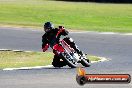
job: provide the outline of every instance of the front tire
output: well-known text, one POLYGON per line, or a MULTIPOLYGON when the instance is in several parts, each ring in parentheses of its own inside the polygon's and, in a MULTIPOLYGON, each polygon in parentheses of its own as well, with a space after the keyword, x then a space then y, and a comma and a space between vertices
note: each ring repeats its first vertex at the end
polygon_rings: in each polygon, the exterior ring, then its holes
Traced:
POLYGON ((68 66, 72 68, 76 68, 77 66, 77 62, 69 61, 71 60, 67 59, 71 57, 67 54, 65 55, 62 54, 62 55, 64 58, 63 59, 67 64, 68 66))
POLYGON ((85 58, 84 57, 81 61, 81 64, 86 67, 90 67, 89 61, 90 63, 89 59, 85 58))

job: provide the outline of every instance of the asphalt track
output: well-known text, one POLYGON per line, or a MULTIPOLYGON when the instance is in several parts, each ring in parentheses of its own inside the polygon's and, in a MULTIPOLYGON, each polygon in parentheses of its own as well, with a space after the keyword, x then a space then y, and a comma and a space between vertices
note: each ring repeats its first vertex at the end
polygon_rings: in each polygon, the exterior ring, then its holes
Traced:
MULTIPOLYGON (((70 35, 75 41, 81 50, 82 50, 86 53, 99 56, 106 57, 112 59, 109 61, 92 64, 91 67, 85 68, 86 72, 91 74, 92 73, 96 74, 101 73, 112 73, 114 74, 119 73, 123 73, 132 75, 132 36, 128 35, 112 34, 103 34, 92 32, 86 32, 82 33, 70 33, 70 35)), ((132 88, 132 84, 87 84, 83 86, 79 86, 76 82, 75 76, 76 78, 77 69, 63 68, 59 69, 51 68, 46 68, 44 69, 24 70, 4 71, 0 70, 0 88, 132 88)), ((31 29, 28 30, 24 28, 0 28, 0 49, 11 49, 26 50, 37 51, 41 51, 41 36, 43 35, 43 31, 35 31, 31 29)))

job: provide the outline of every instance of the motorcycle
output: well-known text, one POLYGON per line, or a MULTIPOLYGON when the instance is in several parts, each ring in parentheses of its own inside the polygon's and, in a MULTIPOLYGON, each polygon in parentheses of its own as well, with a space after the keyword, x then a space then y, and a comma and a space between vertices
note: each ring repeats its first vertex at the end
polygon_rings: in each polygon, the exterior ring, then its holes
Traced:
POLYGON ((83 66, 88 67, 91 65, 89 64, 90 62, 88 58, 87 58, 85 54, 81 55, 79 54, 72 48, 70 46, 64 39, 60 39, 59 42, 59 44, 55 44, 53 47, 53 49, 55 52, 55 54, 57 54, 61 56, 63 61, 69 66, 69 67, 74 68, 78 67, 78 65, 80 62, 83 66))

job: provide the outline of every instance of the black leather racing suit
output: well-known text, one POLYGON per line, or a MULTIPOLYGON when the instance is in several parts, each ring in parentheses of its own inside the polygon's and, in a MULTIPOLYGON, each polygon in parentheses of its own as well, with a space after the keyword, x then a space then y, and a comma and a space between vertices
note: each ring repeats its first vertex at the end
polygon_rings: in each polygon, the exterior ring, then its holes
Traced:
MULTIPOLYGON (((46 51, 48 49, 45 49, 45 47, 48 43, 49 45, 53 50, 53 46, 57 43, 59 43, 59 38, 63 35, 64 36, 68 35, 69 32, 64 29, 60 29, 57 28, 50 30, 43 35, 42 38, 42 47, 43 51, 46 51), (58 37, 55 36, 58 35, 58 37)), ((74 41, 71 41, 71 38, 67 37, 63 39, 66 41, 73 49, 76 49, 74 50, 81 54, 82 53, 75 44, 74 41)), ((54 58, 52 64, 56 64, 56 67, 60 67, 64 65, 64 62, 63 64, 61 63, 60 62, 61 57, 57 55, 54 55, 54 58)))
POLYGON ((55 28, 55 29, 50 30, 43 35, 42 37, 42 50, 45 47, 46 44, 49 44, 52 49, 55 44, 58 43, 59 39, 62 34, 63 36, 68 35, 68 31, 66 31, 65 29, 58 29, 58 28, 55 28), (56 35, 58 34, 58 32, 60 32, 57 38, 56 38, 56 35), (60 31, 61 31, 61 32, 60 31))

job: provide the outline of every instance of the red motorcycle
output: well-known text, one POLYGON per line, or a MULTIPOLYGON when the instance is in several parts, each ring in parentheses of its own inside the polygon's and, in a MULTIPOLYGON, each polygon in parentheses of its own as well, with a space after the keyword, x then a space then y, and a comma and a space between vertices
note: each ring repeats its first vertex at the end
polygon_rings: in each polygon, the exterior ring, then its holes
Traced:
POLYGON ((67 45, 69 44, 63 39, 60 39, 59 42, 59 44, 55 44, 53 47, 53 49, 55 52, 53 53, 60 55, 61 56, 63 61, 70 67, 72 68, 76 68, 77 67, 80 62, 83 66, 87 67, 91 66, 89 64, 90 62, 88 58, 87 58, 85 54, 81 55, 78 54, 74 49, 69 46, 71 45, 67 45))

